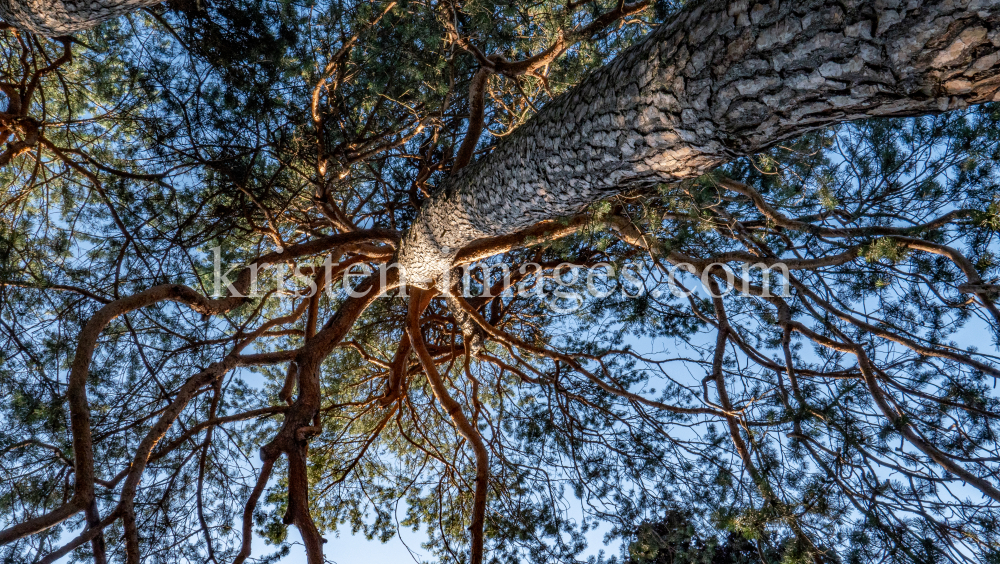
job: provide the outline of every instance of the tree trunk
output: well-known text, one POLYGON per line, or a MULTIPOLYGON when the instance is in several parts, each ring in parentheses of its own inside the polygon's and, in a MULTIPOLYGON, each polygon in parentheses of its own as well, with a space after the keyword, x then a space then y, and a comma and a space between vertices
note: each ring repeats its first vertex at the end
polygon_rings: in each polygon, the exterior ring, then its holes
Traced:
MULTIPOLYGON (((782 0, 755 3, 750 0, 695 0, 671 21, 597 71, 576 88, 547 105, 535 117, 497 145, 492 154, 450 178, 424 206, 404 240, 399 259, 409 283, 429 287, 447 271, 457 251, 477 239, 508 234, 547 219, 570 215, 591 203, 631 188, 694 177, 733 159, 830 124, 875 116, 905 116, 938 112, 992 100, 1000 86, 1000 0, 782 0)), ((0 17, 15 26, 45 34, 67 34, 157 1, 151 0, 0 0, 0 17)))
POLYGON ((47 36, 56 36, 67 35, 90 28, 102 22, 148 6, 158 4, 164 0, 0 0, 0 20, 20 29, 47 36))
POLYGON ((728 161, 830 124, 876 116, 906 116, 933 113, 993 100, 1000 85, 997 62, 1000 56, 1000 0, 770 0, 710 0, 692 2, 670 24, 665 24, 569 92, 548 104, 535 117, 497 145, 493 153, 446 180, 440 191, 425 203, 405 238, 399 258, 409 283, 429 287, 447 270, 457 250, 480 238, 509 234, 543 220, 571 215, 589 204, 627 189, 698 176, 728 161))

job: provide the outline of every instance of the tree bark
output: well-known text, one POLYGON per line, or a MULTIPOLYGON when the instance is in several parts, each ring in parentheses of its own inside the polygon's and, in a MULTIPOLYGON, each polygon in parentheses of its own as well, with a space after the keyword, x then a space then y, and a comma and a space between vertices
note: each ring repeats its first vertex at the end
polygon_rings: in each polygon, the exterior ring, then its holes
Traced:
POLYGON ((164 0, 0 0, 0 20, 20 29, 47 36, 56 36, 67 35, 88 29, 102 22, 142 8, 158 4, 164 0))
POLYGON ((877 116, 910 116, 940 112, 992 100, 1000 87, 1000 0, 846 0, 834 3, 824 0, 710 0, 693 2, 677 16, 545 108, 495 148, 492 154, 445 180, 439 192, 426 201, 403 242, 399 257, 410 284, 429 288, 447 272, 458 250, 478 239, 506 235, 544 220, 572 215, 589 204, 628 189, 697 176, 734 159, 831 124, 877 116))

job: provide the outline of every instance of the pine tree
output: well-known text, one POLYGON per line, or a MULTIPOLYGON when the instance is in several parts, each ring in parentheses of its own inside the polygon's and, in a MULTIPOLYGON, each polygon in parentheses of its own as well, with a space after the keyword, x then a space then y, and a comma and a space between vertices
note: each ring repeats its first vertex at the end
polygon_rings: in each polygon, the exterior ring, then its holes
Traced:
POLYGON ((248 561, 254 534, 287 554, 292 524, 314 563, 339 527, 386 541, 401 527, 423 528, 432 557, 444 562, 561 561, 581 557, 589 529, 601 523, 631 543, 644 522, 692 557, 740 558, 748 552, 809 562, 995 560, 997 556, 998 284, 997 233, 1000 228, 1000 115, 996 108, 1000 2, 859 2, 537 2, 207 2, 188 5, 86 3, 71 17, 46 5, 0 0, 0 93, 0 481, 0 557, 6 561, 248 561), (684 519, 656 521, 681 504, 684 519))

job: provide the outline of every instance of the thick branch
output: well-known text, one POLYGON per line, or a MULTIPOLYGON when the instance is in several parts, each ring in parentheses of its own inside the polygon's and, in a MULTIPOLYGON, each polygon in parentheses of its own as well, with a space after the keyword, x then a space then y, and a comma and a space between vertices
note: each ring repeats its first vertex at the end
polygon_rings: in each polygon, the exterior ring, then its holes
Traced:
POLYGON ((479 431, 469 420, 463 411, 461 406, 449 393, 431 355, 427 350, 420 329, 419 317, 433 295, 417 289, 411 298, 407 329, 411 343, 423 368, 436 399, 449 415, 461 436, 468 440, 473 449, 476 462, 475 490, 473 503, 472 522, 469 528, 471 536, 470 564, 481 564, 483 560, 485 515, 489 480, 489 455, 479 431))

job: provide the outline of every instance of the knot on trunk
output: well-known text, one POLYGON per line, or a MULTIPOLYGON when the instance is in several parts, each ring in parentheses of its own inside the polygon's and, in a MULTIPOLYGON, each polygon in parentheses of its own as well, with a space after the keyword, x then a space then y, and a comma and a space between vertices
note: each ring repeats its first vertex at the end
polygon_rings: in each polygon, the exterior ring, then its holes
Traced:
POLYGON ((301 442, 309 440, 309 439, 318 435, 322 432, 322 427, 318 426, 306 426, 296 429, 296 439, 301 442))

